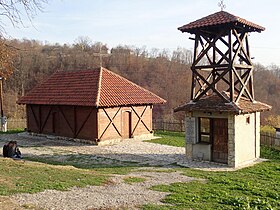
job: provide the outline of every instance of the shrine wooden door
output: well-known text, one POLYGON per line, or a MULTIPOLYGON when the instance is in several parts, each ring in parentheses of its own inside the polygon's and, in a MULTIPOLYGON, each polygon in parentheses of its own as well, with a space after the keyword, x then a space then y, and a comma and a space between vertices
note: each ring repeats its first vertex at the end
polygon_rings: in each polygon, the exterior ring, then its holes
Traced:
POLYGON ((212 161, 216 162, 225 163, 227 164, 228 162, 228 120, 226 119, 216 119, 214 118, 212 122, 213 122, 212 127, 212 132, 213 137, 212 142, 212 161))
POLYGON ((131 112, 127 111, 126 111, 122 113, 122 138, 131 138, 131 112))

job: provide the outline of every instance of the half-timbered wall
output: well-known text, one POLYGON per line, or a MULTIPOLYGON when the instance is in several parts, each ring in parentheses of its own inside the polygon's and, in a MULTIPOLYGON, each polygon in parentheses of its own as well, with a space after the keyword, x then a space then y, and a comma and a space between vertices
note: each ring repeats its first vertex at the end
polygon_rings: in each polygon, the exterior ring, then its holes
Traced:
POLYGON ((95 141, 97 138, 97 133, 96 108, 92 107, 66 106, 59 106, 37 105, 27 105, 27 129, 32 132, 39 133, 48 134, 73 138, 86 139, 95 141))
POLYGON ((152 132, 152 105, 107 108, 101 108, 97 109, 93 107, 67 106, 30 105, 27 105, 27 128, 30 132, 54 135, 95 141, 99 142, 100 141, 112 139, 124 139, 136 137, 153 133, 152 132))
POLYGON ((152 105, 146 105, 144 106, 132 106, 126 107, 104 108, 99 108, 98 113, 98 138, 100 141, 110 139, 121 139, 130 138, 142 135, 149 134, 152 132, 152 105), (129 129, 130 134, 128 135, 126 134, 129 129))

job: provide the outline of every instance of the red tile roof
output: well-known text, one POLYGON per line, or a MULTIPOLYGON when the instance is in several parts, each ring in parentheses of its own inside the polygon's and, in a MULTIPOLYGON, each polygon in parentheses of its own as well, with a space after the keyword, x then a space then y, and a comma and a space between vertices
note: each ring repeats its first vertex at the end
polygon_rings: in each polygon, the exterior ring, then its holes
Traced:
POLYGON ((159 104, 167 102, 158 96, 147 90, 124 78, 104 68, 99 68, 92 70, 70 71, 60 71, 53 74, 44 82, 33 89, 24 96, 19 99, 17 103, 22 104, 35 104, 58 105, 96 106, 105 107, 116 106, 131 105, 154 104, 159 104))
POLYGON ((247 31, 251 32, 252 31, 256 31, 260 32, 265 30, 265 28, 256 24, 239 17, 224 11, 220 11, 220 12, 215 13, 197 20, 178 28, 180 31, 184 32, 195 33, 196 30, 200 29, 221 27, 232 24, 232 26, 236 27, 243 28, 247 31))
MULTIPOLYGON (((233 102, 229 103, 225 103, 221 97, 215 94, 211 94, 213 95, 202 97, 199 101, 195 102, 190 102, 182 105, 174 109, 175 112, 182 111, 197 111, 218 112, 230 112, 238 114, 246 113, 250 113, 271 110, 272 107, 264 103, 256 101, 252 102, 248 99, 241 97, 238 104, 237 104, 233 102)), ((224 92, 223 93, 224 96, 229 99, 228 94, 224 92)))

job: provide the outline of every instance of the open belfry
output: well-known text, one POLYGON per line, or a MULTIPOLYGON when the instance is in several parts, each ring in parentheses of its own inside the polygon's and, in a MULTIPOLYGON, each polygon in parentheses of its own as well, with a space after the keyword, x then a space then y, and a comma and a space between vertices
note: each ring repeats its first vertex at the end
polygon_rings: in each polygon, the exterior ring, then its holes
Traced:
POLYGON ((175 108, 174 112, 181 111, 185 111, 186 115, 186 152, 187 158, 205 161, 212 161, 227 164, 232 167, 237 167, 248 163, 254 161, 259 158, 260 152, 260 112, 270 110, 271 106, 255 100, 253 78, 253 65, 249 47, 249 32, 262 32, 266 28, 227 12, 222 10, 218 12, 197 20, 178 28, 183 33, 187 32, 193 35, 189 38, 194 41, 194 47, 193 62, 191 68, 192 75, 191 100, 187 103, 175 108))

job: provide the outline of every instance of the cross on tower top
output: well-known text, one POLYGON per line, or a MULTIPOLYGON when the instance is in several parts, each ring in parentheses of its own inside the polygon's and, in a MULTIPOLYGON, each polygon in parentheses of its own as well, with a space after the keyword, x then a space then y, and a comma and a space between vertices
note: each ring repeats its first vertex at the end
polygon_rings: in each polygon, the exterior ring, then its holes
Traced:
POLYGON ((224 0, 221 0, 218 4, 218 5, 221 9, 222 12, 226 7, 225 3, 224 5, 224 0))

